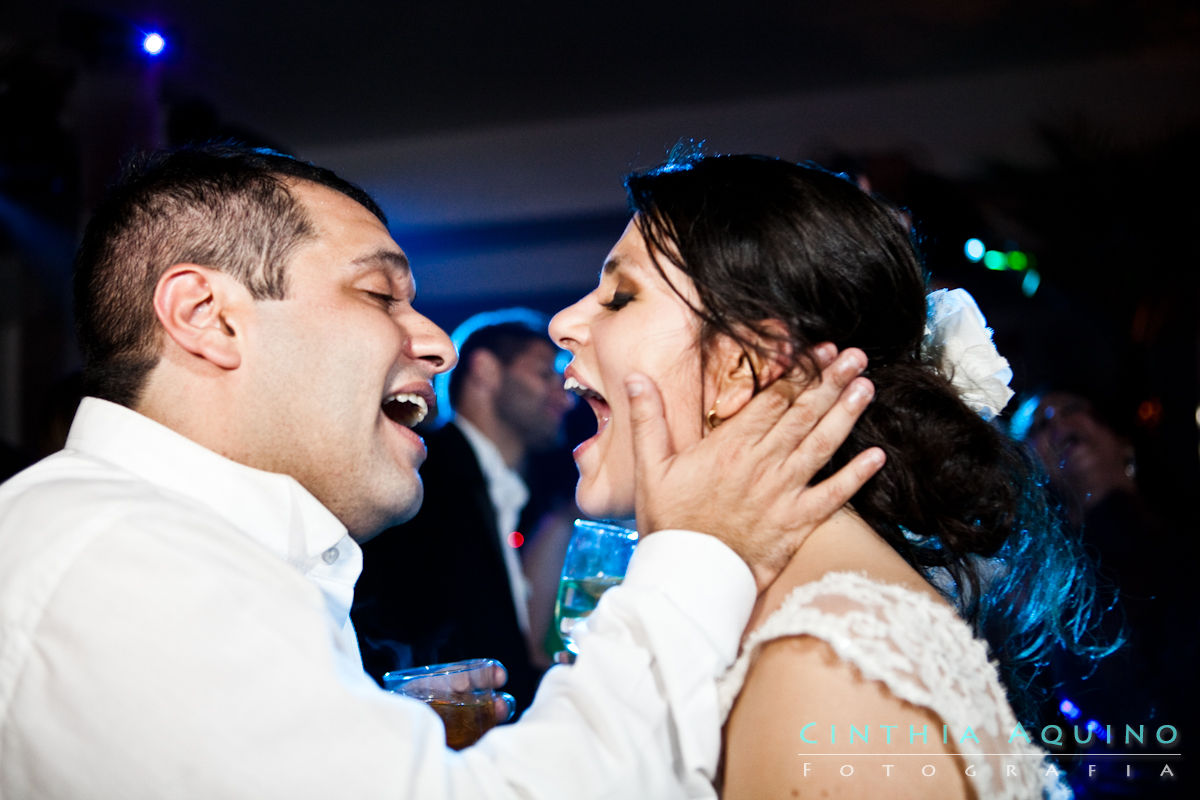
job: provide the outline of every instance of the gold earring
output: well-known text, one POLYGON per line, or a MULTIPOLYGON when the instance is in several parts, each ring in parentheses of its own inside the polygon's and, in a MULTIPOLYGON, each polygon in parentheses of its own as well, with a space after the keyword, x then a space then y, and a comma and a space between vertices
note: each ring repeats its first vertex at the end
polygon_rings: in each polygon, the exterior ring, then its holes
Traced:
POLYGON ((711 429, 715 429, 724 421, 724 418, 717 416, 717 409, 719 405, 719 401, 716 401, 711 409, 707 413, 705 418, 707 426, 711 429))

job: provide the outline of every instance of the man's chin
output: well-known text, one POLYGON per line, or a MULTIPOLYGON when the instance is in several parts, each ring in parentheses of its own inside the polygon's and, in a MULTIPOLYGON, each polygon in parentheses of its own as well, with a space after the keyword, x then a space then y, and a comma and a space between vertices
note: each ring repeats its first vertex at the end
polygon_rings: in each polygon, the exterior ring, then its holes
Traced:
POLYGON ((371 522, 364 522, 360 525, 348 526, 349 535, 358 543, 362 544, 374 538, 384 531, 408 521, 414 517, 419 509, 423 500, 423 485, 418 481, 415 494, 403 508, 391 510, 381 514, 371 522))

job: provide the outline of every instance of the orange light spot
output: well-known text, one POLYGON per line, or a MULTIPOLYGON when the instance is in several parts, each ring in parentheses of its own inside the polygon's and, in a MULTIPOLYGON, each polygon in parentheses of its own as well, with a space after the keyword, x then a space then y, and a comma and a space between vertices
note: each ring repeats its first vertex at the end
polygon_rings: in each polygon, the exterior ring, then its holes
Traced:
POLYGON ((1142 425, 1153 427, 1161 421, 1163 411, 1161 401, 1156 398, 1152 398, 1144 401, 1138 406, 1137 414, 1138 418, 1142 425))

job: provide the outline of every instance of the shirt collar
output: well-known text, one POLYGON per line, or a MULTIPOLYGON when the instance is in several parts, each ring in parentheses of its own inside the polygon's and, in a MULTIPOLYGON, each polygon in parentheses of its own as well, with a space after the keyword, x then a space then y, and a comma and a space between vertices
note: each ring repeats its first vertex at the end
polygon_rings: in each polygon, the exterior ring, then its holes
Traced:
MULTIPOLYGON (((517 515, 528 500, 529 494, 527 486, 519 473, 508 466, 496 445, 481 431, 461 415, 456 415, 452 421, 461 430, 474 452, 489 486, 489 493, 498 509, 502 508, 511 511, 514 507, 517 515)), ((509 525, 500 525, 501 528, 511 527, 515 520, 509 525)))
POLYGON ((291 476, 259 470, 225 458, 163 425, 128 408, 97 398, 83 398, 68 435, 66 448, 106 461, 163 489, 201 505, 304 572, 328 561, 327 551, 334 547, 357 549, 343 524, 291 476))

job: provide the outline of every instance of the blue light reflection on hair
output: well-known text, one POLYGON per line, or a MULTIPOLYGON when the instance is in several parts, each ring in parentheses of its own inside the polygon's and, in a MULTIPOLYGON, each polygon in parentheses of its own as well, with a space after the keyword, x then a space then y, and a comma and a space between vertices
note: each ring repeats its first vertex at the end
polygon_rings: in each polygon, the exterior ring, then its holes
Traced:
POLYGON ((1024 400, 1010 418, 1009 425, 1009 434, 1018 441, 1025 441, 1033 424, 1034 418, 1042 398, 1040 392, 1024 400))

